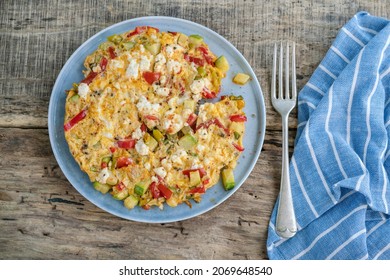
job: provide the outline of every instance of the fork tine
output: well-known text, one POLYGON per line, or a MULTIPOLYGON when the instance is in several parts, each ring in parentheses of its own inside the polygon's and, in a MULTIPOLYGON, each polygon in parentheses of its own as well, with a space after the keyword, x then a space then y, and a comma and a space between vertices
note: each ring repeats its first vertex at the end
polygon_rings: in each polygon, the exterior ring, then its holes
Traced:
POLYGON ((297 98, 296 81, 296 69, 295 46, 295 42, 293 42, 292 49, 292 99, 296 100, 295 99, 297 98))
POLYGON ((283 91, 283 46, 281 41, 280 46, 279 64, 279 99, 283 99, 284 98, 283 91))
POLYGON ((272 79, 272 83, 271 90, 272 98, 276 99, 276 76, 277 58, 277 45, 275 42, 274 49, 273 62, 272 79))
POLYGON ((290 98, 289 87, 289 75, 290 77, 289 68, 289 44, 287 41, 286 49, 285 54, 286 52, 285 63, 285 88, 284 95, 285 99, 289 99, 290 98))

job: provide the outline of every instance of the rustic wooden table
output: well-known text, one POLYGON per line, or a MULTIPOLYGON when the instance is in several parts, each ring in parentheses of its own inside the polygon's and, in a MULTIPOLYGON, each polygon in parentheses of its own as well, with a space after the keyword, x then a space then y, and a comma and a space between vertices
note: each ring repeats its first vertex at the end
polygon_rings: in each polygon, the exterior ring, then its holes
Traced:
MULTIPOLYGON (((365 10, 374 15, 390 17, 390 0, 366 1, 330 1, 310 0, 280 1, 204 1, 200 0, 166 1, 139 0, 125 1, 23 0, 19 1, 3 0, 0 4, 0 171, 0 259, 266 259, 267 224, 279 189, 281 160, 281 127, 280 118, 271 106, 269 95, 273 43, 282 39, 294 40, 297 44, 298 74, 298 89, 302 88, 325 54, 341 26, 358 11, 365 10), (74 189, 62 173, 53 155, 48 137, 47 120, 48 106, 53 85, 60 70, 72 53, 89 37, 108 26, 127 19, 151 15, 162 15, 182 18, 199 23, 219 33, 232 43, 246 58, 252 66, 263 89, 267 112, 267 126, 264 145, 261 154, 253 171, 242 187, 230 198, 218 207, 202 215, 185 221, 165 224, 146 224, 125 220, 106 213, 89 202, 74 189)), ((294 130, 296 126, 296 110, 291 116, 290 151, 293 149, 294 130)))

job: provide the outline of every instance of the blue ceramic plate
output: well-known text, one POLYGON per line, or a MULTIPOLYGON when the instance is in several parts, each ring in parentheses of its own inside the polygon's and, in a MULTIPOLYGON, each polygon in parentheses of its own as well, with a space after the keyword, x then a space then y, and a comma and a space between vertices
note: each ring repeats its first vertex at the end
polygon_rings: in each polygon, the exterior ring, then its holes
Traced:
POLYGON ((89 39, 76 50, 63 67, 55 83, 50 99, 48 119, 49 134, 52 148, 58 164, 69 181, 86 199, 102 209, 112 214, 129 220, 152 223, 165 223, 183 220, 197 216, 217 206, 231 196, 243 183, 249 175, 257 161, 263 144, 265 129, 265 108, 263 96, 259 83, 251 67, 239 51, 225 39, 211 30, 201 25, 182 19, 167 17, 142 17, 120 22, 101 31, 89 39), (70 153, 63 131, 65 100, 66 95, 64 92, 72 87, 72 83, 81 81, 83 77, 82 72, 84 59, 112 34, 125 32, 133 29, 137 26, 145 26, 145 25, 157 27, 162 31, 175 31, 187 34, 197 34, 201 35, 214 53, 218 56, 223 54, 228 60, 230 64, 230 69, 222 84, 221 95, 227 94, 242 95, 246 102, 245 112, 248 118, 245 137, 243 142, 245 149, 234 172, 237 186, 231 191, 225 191, 221 182, 210 189, 204 194, 201 203, 192 202, 192 209, 184 203, 174 208, 165 205, 163 211, 155 207, 147 211, 139 207, 129 210, 123 206, 123 202, 115 200, 108 194, 104 195, 94 189, 87 175, 82 172, 70 153), (250 74, 252 80, 243 86, 239 86, 232 83, 233 76, 239 72, 250 74))

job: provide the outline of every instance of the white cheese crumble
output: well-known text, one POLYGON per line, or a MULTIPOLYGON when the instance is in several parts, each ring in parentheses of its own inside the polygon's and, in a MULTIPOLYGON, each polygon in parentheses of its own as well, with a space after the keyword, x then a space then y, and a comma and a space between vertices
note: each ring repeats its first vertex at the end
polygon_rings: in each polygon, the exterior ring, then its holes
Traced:
POLYGON ((200 138, 204 140, 208 138, 208 133, 207 129, 203 128, 202 128, 198 130, 198 134, 200 138))
POLYGON ((87 99, 86 98, 88 94, 89 92, 90 94, 90 89, 88 85, 85 83, 80 83, 78 87, 78 92, 79 96, 83 98, 83 99, 87 99))
POLYGON ((137 140, 141 138, 142 138, 143 134, 142 130, 139 128, 137 128, 132 134, 132 138, 137 140))
POLYGON ((151 62, 149 58, 143 55, 142 54, 140 61, 140 71, 145 72, 143 71, 148 71, 150 70, 151 62))
POLYGON ((130 62, 128 67, 126 71, 126 77, 136 79, 138 78, 139 65, 135 59, 132 58, 128 61, 130 62))
POLYGON ((96 178, 96 182, 97 181, 103 184, 106 184, 106 182, 110 175, 107 167, 105 168, 103 168, 100 172, 96 178))
POLYGON ((200 80, 194 80, 194 82, 190 85, 190 89, 194 94, 198 94, 202 92, 205 86, 205 83, 203 79, 198 79, 200 80))
POLYGON ((165 178, 167 174, 166 169, 165 171, 164 167, 157 167, 159 168, 154 168, 153 170, 156 174, 162 178, 165 178))
POLYGON ((155 60, 154 71, 157 72, 164 72, 164 68, 166 63, 166 60, 165 56, 161 53, 160 53, 156 56, 155 60))
POLYGON ((94 67, 93 66, 92 71, 97 73, 101 72, 102 69, 101 69, 100 65, 98 65, 94 67))
POLYGON ((176 104, 178 104, 177 100, 179 99, 177 97, 173 97, 169 99, 168 102, 169 107, 172 108, 176 106, 176 104))
POLYGON ((143 156, 148 155, 149 151, 149 150, 148 146, 144 143, 143 139, 139 139, 141 140, 138 140, 135 146, 136 151, 141 155, 143 156))
POLYGON ((183 127, 184 123, 182 116, 178 114, 174 113, 173 114, 173 109, 171 109, 166 112, 164 116, 163 123, 162 125, 164 130, 166 130, 171 134, 178 132, 182 127, 183 127))
POLYGON ((168 161, 165 157, 161 162, 162 166, 167 170, 171 170, 172 168, 172 164, 169 162, 168 161))
POLYGON ((110 62, 110 66, 115 69, 122 68, 124 68, 124 62, 122 60, 118 59, 112 59, 110 62))
POLYGON ((210 103, 204 103, 206 104, 202 104, 199 108, 198 120, 201 124, 202 123, 206 122, 209 118, 207 114, 207 111, 214 111, 209 107, 214 106, 214 105, 210 103))
POLYGON ((168 57, 172 57, 175 52, 181 52, 185 49, 184 48, 177 44, 170 44, 165 47, 165 51, 168 57))
POLYGON ((196 148, 197 151, 201 153, 205 150, 205 146, 200 144, 198 144, 196 148))
POLYGON ((167 69, 169 73, 177 74, 178 73, 181 71, 181 64, 178 62, 174 60, 168 60, 167 64, 165 65, 167 65, 167 69))
POLYGON ((151 168, 150 162, 149 164, 148 162, 144 164, 144 167, 148 170, 152 169, 151 168))
POLYGON ((170 89, 165 87, 158 87, 155 92, 156 92, 156 94, 160 96, 164 96, 164 97, 169 95, 170 91, 170 89))
POLYGON ((109 139, 113 139, 114 138, 112 134, 112 133, 107 132, 103 132, 102 135, 107 138, 109 139))
POLYGON ((142 115, 158 115, 158 112, 160 108, 160 106, 158 103, 154 104, 150 103, 146 98, 145 96, 141 96, 136 106, 142 115))
POLYGON ((167 77, 164 75, 163 74, 160 78, 160 83, 163 85, 165 85, 167 81, 167 77))
POLYGON ((177 151, 173 154, 171 156, 171 160, 174 164, 175 163, 179 165, 181 165, 183 164, 183 160, 185 160, 186 159, 188 155, 186 151, 182 150, 179 150, 177 151))

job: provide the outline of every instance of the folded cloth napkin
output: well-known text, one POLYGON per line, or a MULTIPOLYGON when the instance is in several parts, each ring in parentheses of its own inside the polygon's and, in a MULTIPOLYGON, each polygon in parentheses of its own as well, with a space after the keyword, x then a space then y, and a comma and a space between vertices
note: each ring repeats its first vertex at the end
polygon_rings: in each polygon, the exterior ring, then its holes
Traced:
POLYGON ((365 12, 359 12, 340 31, 327 54, 308 82, 299 94, 298 103, 298 127, 294 151, 290 164, 290 173, 294 205, 298 226, 298 233, 290 239, 281 239, 275 232, 277 202, 272 214, 269 226, 267 245, 269 259, 390 259, 390 222, 389 218, 390 198, 390 60, 390 24, 389 20, 372 16, 365 12))

